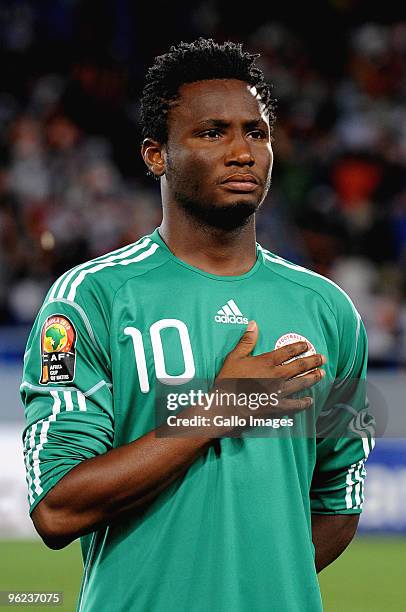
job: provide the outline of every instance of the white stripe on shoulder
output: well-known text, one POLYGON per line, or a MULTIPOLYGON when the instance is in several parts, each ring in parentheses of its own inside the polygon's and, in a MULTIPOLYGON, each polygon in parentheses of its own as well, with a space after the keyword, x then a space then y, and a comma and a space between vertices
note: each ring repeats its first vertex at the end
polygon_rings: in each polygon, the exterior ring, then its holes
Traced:
POLYGON ((101 262, 94 267, 86 270, 82 270, 77 277, 72 283, 67 297, 68 300, 73 302, 75 300, 77 288, 78 288, 88 274, 93 274, 107 267, 112 267, 118 265, 127 266, 127 265, 141 261, 149 257, 154 254, 159 247, 159 244, 153 243, 148 249, 139 255, 134 258, 129 259, 125 259, 122 261, 101 262))
POLYGON ((272 254, 264 248, 260 246, 260 249, 264 256, 267 260, 290 269, 311 275, 312 276, 319 278, 325 281, 333 286, 337 289, 343 294, 350 304, 357 318, 360 319, 360 316, 351 299, 348 295, 340 286, 335 283, 330 279, 296 264, 291 263, 272 254))
MULTIPOLYGON (((72 273, 78 271, 85 264, 83 263, 76 266, 72 269, 68 270, 64 273, 55 281, 53 285, 48 299, 50 300, 54 299, 66 277, 72 273)), ((128 250, 133 247, 132 243, 131 245, 127 245, 121 248, 116 250, 111 256, 120 254, 128 250)), ((102 255, 93 259, 89 262, 84 262, 87 263, 96 263, 107 258, 107 254, 102 255)), ((138 244, 139 240, 136 244, 138 244)))
POLYGON ((280 260, 285 261, 282 257, 270 252, 270 251, 264 248, 258 243, 257 244, 257 245, 260 251, 265 255, 265 254, 276 259, 280 260))
POLYGON ((64 295, 69 283, 75 275, 79 273, 83 270, 91 267, 103 262, 112 262, 117 260, 124 259, 129 256, 147 246, 151 241, 151 239, 147 237, 134 245, 127 246, 111 255, 104 255, 99 258, 91 260, 77 266, 63 275, 62 281, 59 285, 55 285, 49 297, 49 302, 56 297, 61 299, 64 295))

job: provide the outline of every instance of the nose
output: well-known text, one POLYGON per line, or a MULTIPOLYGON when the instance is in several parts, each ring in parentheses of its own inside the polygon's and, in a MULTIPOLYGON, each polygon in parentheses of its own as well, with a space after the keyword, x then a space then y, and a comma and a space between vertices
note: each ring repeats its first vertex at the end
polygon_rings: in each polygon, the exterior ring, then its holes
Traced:
POLYGON ((255 160, 251 149, 250 144, 243 135, 240 133, 234 136, 229 146, 225 156, 225 165, 228 166, 236 165, 239 166, 244 166, 246 165, 250 167, 255 164, 255 160))

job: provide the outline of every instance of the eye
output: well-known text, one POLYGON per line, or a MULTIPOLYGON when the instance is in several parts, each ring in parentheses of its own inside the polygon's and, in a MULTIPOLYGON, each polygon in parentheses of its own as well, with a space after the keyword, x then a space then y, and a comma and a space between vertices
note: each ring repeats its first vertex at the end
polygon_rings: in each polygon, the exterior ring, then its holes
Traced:
POLYGON ((265 131, 257 129, 257 130, 250 131, 248 135, 255 140, 259 140, 267 138, 267 135, 265 131))
POLYGON ((217 129, 215 129, 213 128, 200 133, 199 136, 203 138, 217 140, 221 136, 221 132, 217 129))

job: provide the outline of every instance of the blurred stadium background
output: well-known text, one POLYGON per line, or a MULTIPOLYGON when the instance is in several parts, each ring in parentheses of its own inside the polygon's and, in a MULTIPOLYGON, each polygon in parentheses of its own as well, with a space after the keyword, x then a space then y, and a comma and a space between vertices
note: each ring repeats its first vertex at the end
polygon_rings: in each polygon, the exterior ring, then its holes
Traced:
POLYGON ((161 222, 158 185, 147 177, 139 152, 138 100, 146 67, 170 44, 205 36, 244 42, 248 49, 262 53, 261 65, 274 88, 278 104, 273 185, 258 220, 258 241, 280 255, 322 273, 341 285, 352 296, 366 323, 370 345, 370 379, 383 435, 368 463, 367 502, 358 537, 341 559, 320 576, 326 611, 402 611, 406 609, 406 264, 406 21, 395 5, 357 0, 328 0, 304 4, 286 0, 277 6, 239 9, 222 0, 134 3, 129 0, 10 0, 0 3, 0 390, 0 590, 34 589, 65 591, 65 610, 73 610, 81 571, 78 543, 61 552, 48 551, 37 538, 27 517, 26 491, 20 437, 24 419, 18 393, 25 342, 34 317, 51 282, 69 267, 135 240, 161 222))

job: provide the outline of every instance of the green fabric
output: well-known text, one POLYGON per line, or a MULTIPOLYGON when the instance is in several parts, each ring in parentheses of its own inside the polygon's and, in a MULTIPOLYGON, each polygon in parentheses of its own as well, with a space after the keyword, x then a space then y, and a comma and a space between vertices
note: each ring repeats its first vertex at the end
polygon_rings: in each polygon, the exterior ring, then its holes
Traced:
MULTIPOLYGON (((154 428, 157 378, 193 373, 185 388, 200 379, 211 385, 225 358, 244 332, 247 320, 256 319, 260 332, 254 355, 273 350, 278 339, 291 332, 304 336, 328 358, 326 379, 313 388, 314 404, 310 411, 295 415, 292 431, 275 430, 267 437, 222 438, 217 448, 212 447, 144 511, 81 539, 85 568, 78 610, 85 612, 105 610, 144 612, 251 612, 316 612, 322 609, 311 538, 310 513, 360 513, 363 499, 364 460, 371 447, 371 437, 315 437, 315 426, 331 388, 327 379, 341 379, 338 401, 351 379, 365 379, 367 352, 365 332, 359 316, 347 296, 331 282, 275 256, 257 245, 257 262, 246 275, 222 277, 206 273, 175 258, 156 232, 134 244, 67 271, 52 287, 34 325, 27 345, 22 392, 26 416, 24 442, 31 511, 55 484, 79 462, 132 441, 154 428), (41 384, 41 330, 51 315, 66 317, 76 330, 75 379, 67 385, 41 384), (219 321, 231 302, 241 314, 227 322, 219 321), (142 373, 144 357, 147 376, 142 373)), ((352 414, 365 410, 365 395, 357 384, 351 391, 352 414)))

